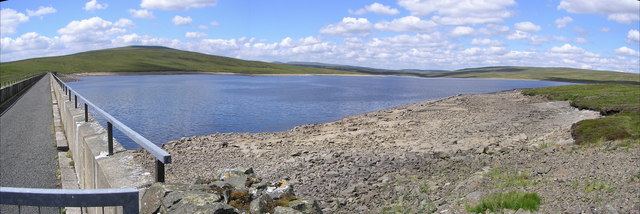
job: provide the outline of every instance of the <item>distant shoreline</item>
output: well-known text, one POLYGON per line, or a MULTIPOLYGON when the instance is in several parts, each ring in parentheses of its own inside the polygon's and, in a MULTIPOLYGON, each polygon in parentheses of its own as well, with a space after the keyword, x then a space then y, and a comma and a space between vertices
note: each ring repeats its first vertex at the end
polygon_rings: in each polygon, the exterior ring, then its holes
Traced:
POLYGON ((188 71, 156 71, 152 72, 100 72, 82 73, 78 73, 64 74, 66 75, 78 77, 95 76, 115 76, 138 75, 181 75, 196 74, 219 75, 227 75, 250 76, 365 76, 370 77, 385 76, 383 75, 359 74, 304 74, 249 74, 241 73, 219 72, 210 72, 188 71))

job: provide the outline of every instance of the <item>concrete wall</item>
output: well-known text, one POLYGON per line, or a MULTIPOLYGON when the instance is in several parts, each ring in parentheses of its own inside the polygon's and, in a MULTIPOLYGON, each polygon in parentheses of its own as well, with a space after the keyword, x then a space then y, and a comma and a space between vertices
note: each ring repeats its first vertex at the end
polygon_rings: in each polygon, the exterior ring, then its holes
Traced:
POLYGON ((60 113, 60 117, 68 143, 69 150, 72 154, 76 173, 78 177, 78 181, 80 189, 115 188, 134 187, 140 189, 153 183, 153 174, 147 171, 141 166, 136 163, 132 155, 128 152, 114 139, 114 154, 111 156, 107 156, 108 152, 107 143, 107 131, 89 114, 89 122, 85 122, 84 113, 84 106, 82 102, 78 103, 78 108, 75 108, 74 97, 69 102, 69 98, 55 81, 51 78, 54 95, 59 107, 60 113))

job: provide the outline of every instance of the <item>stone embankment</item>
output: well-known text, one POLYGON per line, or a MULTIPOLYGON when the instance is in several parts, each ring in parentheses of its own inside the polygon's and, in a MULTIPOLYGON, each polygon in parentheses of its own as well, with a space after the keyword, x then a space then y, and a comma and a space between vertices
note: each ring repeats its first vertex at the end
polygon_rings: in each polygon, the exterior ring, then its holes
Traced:
MULTIPOLYGON (((304 125, 287 131, 274 133, 232 133, 190 137, 167 143, 163 147, 174 157, 174 163, 167 165, 167 183, 193 183, 199 179, 219 176, 217 171, 229 168, 250 167, 268 180, 284 179, 295 186, 299 196, 316 200, 324 213, 359 213, 382 212, 418 213, 464 213, 465 206, 477 203, 482 197, 492 193, 516 190, 536 193, 543 199, 539 210, 544 213, 635 213, 640 209, 640 150, 637 146, 623 147, 612 143, 608 146, 591 147, 574 145, 570 133, 571 125, 577 121, 600 117, 597 112, 580 110, 570 107, 569 103, 522 95, 518 90, 490 94, 460 95, 433 101, 427 101, 349 117, 331 123, 304 125)), ((146 167, 153 169, 152 159, 139 150, 136 157, 146 167)))

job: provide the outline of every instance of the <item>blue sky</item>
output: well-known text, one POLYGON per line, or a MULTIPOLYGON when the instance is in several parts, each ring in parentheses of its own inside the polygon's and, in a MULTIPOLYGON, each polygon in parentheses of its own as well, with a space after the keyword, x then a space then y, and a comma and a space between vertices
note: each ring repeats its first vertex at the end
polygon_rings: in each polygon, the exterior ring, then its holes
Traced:
POLYGON ((306 61, 397 69, 409 68, 420 69, 459 69, 471 67, 510 65, 585 68, 639 73, 640 65, 640 2, 635 0, 527 0, 383 0, 379 1, 297 0, 180 0, 138 0, 118 1, 98 0, 64 1, 42 0, 10 0, 1 3, 0 46, 0 61, 5 62, 29 58, 60 55, 92 50, 132 45, 160 45, 179 49, 251 60, 270 61, 306 61))

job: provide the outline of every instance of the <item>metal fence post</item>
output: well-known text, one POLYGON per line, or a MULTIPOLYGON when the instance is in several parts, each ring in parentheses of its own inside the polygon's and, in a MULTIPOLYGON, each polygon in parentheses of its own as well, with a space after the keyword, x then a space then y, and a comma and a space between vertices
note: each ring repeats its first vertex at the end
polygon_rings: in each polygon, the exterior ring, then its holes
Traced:
POLYGON ((84 110, 85 122, 88 122, 88 106, 85 102, 84 106, 84 110))
POLYGON ((156 182, 165 182, 165 169, 164 163, 163 163, 159 160, 156 159, 156 182))
POLYGON ((111 123, 112 122, 107 122, 108 126, 108 152, 109 156, 113 155, 113 127, 111 123))
POLYGON ((78 108, 78 99, 77 95, 74 95, 75 104, 75 108, 78 108))

